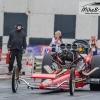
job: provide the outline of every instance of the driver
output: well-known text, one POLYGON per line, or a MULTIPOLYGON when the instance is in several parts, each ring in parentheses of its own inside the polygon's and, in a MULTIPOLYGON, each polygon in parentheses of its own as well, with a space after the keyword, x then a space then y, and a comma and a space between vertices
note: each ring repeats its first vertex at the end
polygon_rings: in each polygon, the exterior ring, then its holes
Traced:
POLYGON ((58 53, 60 44, 63 44, 62 36, 61 35, 61 31, 57 30, 59 31, 56 31, 54 35, 55 35, 54 39, 53 37, 52 40, 50 44, 52 45, 56 45, 56 53, 57 51, 58 53))

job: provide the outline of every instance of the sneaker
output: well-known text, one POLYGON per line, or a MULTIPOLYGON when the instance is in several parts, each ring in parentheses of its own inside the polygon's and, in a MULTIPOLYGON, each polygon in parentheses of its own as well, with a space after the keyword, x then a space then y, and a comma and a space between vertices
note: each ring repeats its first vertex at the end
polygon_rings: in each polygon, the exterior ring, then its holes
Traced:
POLYGON ((12 75, 12 71, 10 71, 6 74, 8 75, 12 75))

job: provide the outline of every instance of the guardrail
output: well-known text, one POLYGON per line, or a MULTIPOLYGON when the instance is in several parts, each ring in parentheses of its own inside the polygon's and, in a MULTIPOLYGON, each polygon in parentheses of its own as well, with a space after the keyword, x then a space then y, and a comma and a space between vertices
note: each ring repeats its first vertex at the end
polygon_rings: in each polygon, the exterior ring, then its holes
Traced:
POLYGON ((36 67, 37 66, 41 66, 42 64, 43 56, 35 56, 36 67))
MULTIPOLYGON (((36 67, 37 66, 41 66, 43 58, 43 56, 35 56, 36 67)), ((25 64, 26 60, 29 59, 30 55, 28 55, 24 54, 22 58, 23 63, 25 64)), ((6 54, 2 54, 1 57, 2 61, 1 59, 1 62, 4 61, 2 62, 6 61, 6 54)))

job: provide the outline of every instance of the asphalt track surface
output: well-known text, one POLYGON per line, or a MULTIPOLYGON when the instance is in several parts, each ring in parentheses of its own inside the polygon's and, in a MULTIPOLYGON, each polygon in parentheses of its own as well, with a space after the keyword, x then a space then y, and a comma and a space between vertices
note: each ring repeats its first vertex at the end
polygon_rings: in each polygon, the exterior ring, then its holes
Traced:
MULTIPOLYGON (((100 91, 90 91, 89 86, 89 85, 86 86, 82 88, 78 89, 76 89, 74 96, 70 96, 69 91, 69 90, 56 91, 48 90, 41 90, 37 89, 31 90, 32 89, 27 89, 26 85, 19 85, 19 87, 17 93, 13 93, 11 89, 11 80, 8 80, 4 81, 0 81, 0 100, 100 100, 100 91)), ((28 81, 30 81, 29 79, 28 81)))

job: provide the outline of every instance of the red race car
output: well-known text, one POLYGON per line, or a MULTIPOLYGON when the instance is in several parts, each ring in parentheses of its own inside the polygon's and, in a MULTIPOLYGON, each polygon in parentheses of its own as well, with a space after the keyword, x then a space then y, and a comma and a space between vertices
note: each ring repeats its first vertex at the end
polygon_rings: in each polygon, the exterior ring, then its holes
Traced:
POLYGON ((19 78, 17 67, 15 66, 13 70, 12 79, 12 91, 15 92, 16 92, 18 87, 18 83, 21 83, 21 81, 25 82, 25 84, 29 87, 27 88, 36 89, 50 89, 54 90, 65 89, 69 89, 70 91, 70 95, 73 95, 74 93, 75 88, 82 87, 86 85, 86 84, 90 84, 90 89, 93 90, 100 90, 100 60, 99 62, 100 56, 97 55, 93 56, 93 53, 88 43, 84 40, 77 40, 73 42, 72 45, 68 44, 67 45, 63 44, 60 47, 61 51, 60 52, 56 52, 49 54, 44 55, 44 57, 42 63, 42 73, 33 73, 31 76, 31 78, 35 80, 35 79, 39 78, 43 80, 39 83, 36 83, 35 81, 32 83, 30 83, 20 77, 19 78))

